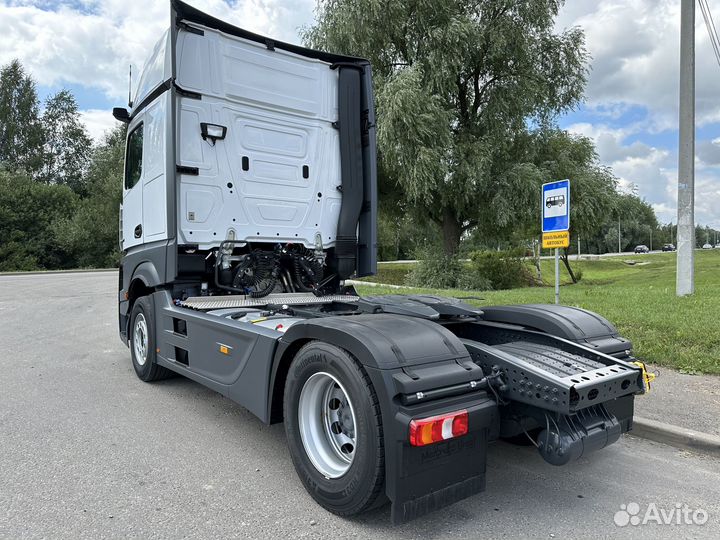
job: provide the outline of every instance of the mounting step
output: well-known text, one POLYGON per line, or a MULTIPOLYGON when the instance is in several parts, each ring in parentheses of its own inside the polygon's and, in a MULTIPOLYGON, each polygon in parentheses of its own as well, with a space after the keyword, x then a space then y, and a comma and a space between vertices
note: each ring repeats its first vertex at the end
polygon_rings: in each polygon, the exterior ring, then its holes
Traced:
POLYGON ((280 293, 270 294, 261 298, 254 298, 244 295, 205 296, 191 297, 183 301, 177 301, 178 306, 200 310, 251 307, 262 307, 270 305, 315 305, 330 304, 334 302, 357 302, 359 297, 352 295, 328 295, 318 297, 311 293, 280 293))

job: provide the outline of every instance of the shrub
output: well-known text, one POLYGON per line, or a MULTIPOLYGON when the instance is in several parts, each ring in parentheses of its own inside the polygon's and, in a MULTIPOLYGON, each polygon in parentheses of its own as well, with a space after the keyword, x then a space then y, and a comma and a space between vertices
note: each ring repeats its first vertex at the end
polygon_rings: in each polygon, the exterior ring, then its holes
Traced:
POLYGON ((0 170, 0 271, 68 268, 73 266, 67 252, 58 242, 53 230, 53 224, 67 216, 73 215, 77 207, 77 197, 68 186, 55 184, 49 185, 38 182, 20 173, 10 173, 0 170))
POLYGON ((407 275, 411 270, 413 265, 410 263, 404 263, 402 264, 384 264, 378 265, 377 273, 373 276, 368 278, 362 278, 368 281, 373 281, 379 283, 397 285, 404 285, 407 281, 407 275))
POLYGON ((484 291, 493 289, 492 282, 484 276, 472 270, 471 266, 465 266, 458 279, 457 287, 461 289, 484 291))
POLYGON ((413 266, 411 271, 408 273, 406 283, 412 286, 430 288, 456 288, 458 285, 458 280, 462 272, 462 265, 457 258, 447 256, 439 251, 428 251, 419 255, 417 263, 413 266))
POLYGON ((468 275, 464 279, 471 282, 475 280, 478 284, 489 284, 489 288, 497 290, 516 288, 532 283, 532 277, 522 258, 523 252, 522 248, 503 251, 476 251, 471 254, 471 261, 466 271, 468 275))

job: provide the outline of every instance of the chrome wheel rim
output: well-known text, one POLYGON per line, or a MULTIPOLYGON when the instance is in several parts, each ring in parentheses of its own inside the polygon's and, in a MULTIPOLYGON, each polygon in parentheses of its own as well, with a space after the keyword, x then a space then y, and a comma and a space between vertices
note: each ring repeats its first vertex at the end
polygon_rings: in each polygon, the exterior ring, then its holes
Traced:
POLYGON ((299 398, 298 417, 300 434, 306 454, 317 470, 327 478, 338 478, 344 475, 350 468, 354 459, 357 437, 357 424, 353 406, 345 389, 333 375, 325 372, 319 372, 312 375, 304 384, 299 398))
POLYGON ((141 366, 145 365, 147 360, 148 344, 148 337, 147 324, 144 316, 141 312, 136 315, 133 333, 133 346, 137 363, 141 366))

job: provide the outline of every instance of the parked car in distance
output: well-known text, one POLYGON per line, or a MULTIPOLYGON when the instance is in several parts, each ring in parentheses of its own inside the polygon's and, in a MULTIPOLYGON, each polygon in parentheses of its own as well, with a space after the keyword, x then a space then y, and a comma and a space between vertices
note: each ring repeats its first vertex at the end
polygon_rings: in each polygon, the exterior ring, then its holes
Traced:
POLYGON ((645 245, 637 245, 634 250, 634 253, 649 253, 650 249, 645 245))
POLYGON ((662 248, 663 253, 664 252, 671 251, 675 251, 676 249, 675 245, 671 244, 664 244, 662 248))
POLYGON ((711 244, 707 243, 702 246, 702 249, 711 249, 714 247, 711 244))

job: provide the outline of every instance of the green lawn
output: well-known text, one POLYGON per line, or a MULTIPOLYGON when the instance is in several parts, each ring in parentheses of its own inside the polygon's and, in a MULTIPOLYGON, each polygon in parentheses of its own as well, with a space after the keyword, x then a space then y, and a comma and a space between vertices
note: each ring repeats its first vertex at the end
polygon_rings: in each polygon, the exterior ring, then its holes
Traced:
MULTIPOLYGON (((675 368, 687 373, 709 373, 720 374, 720 250, 696 251, 696 293, 690 297, 678 298, 675 294, 675 253, 669 253, 608 258, 592 261, 571 262, 581 268, 583 275, 580 284, 572 285, 566 273, 562 271, 561 303, 594 311, 606 317, 617 326, 622 335, 632 340, 636 355, 646 361, 675 368), (627 264, 635 260, 635 265, 627 264)), ((551 303, 555 300, 553 286, 497 291, 479 291, 414 289, 406 292, 421 292, 467 298, 468 302, 477 305, 532 303, 551 303)), ((407 291, 382 287, 359 286, 362 295, 397 294, 407 291)), ((381 265, 376 281, 381 282, 383 275, 388 276, 391 271, 395 277, 408 267, 381 265)), ((553 260, 542 261, 544 279, 550 284, 553 279, 553 260)))

